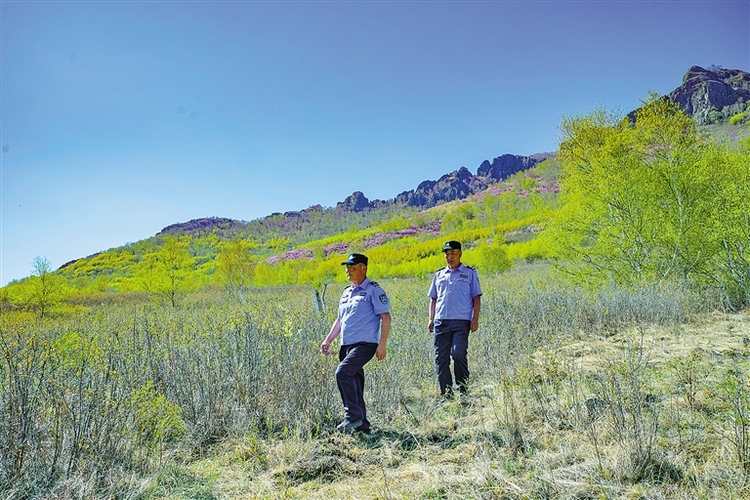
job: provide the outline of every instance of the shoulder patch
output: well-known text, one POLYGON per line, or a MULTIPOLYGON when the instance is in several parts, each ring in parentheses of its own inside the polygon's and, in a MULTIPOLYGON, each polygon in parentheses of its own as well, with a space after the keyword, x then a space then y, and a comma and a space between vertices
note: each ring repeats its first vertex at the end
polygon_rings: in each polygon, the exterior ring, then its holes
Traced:
POLYGON ((386 294, 380 294, 379 297, 379 301, 380 299, 381 303, 386 304, 388 303, 388 300, 386 294))

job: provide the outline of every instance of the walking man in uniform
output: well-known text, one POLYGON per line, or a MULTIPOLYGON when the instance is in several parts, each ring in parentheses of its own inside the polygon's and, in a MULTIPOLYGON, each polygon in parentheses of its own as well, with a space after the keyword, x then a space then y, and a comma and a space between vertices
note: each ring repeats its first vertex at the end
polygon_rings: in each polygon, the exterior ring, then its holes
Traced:
POLYGON ((339 364, 336 370, 336 379, 345 411, 345 420, 337 426, 337 430, 348 432, 358 431, 366 433, 370 433, 370 423, 367 419, 363 394, 365 380, 363 366, 375 355, 379 361, 386 357, 386 347, 391 325, 389 302, 384 290, 375 282, 366 278, 368 258, 363 254, 353 253, 341 264, 346 266, 346 273, 351 285, 345 289, 339 303, 338 316, 321 345, 321 352, 327 356, 330 352, 330 343, 341 334, 342 339, 339 351, 339 364))
POLYGON ((469 373, 467 356, 469 332, 477 332, 481 303, 481 290, 476 269, 461 263, 462 250, 460 242, 451 240, 445 243, 443 247, 447 266, 439 270, 434 274, 429 292, 430 301, 428 330, 434 333, 434 347, 436 368, 441 395, 448 398, 453 397, 453 379, 450 367, 452 357, 456 383, 460 392, 466 394, 468 387, 469 373))

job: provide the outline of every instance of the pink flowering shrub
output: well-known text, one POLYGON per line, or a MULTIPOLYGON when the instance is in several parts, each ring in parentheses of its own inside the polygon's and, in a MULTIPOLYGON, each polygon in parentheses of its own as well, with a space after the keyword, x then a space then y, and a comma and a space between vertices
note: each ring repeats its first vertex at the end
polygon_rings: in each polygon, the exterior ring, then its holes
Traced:
POLYGON ((340 242, 342 243, 337 243, 329 245, 323 248, 323 253, 325 257, 326 257, 332 254, 343 254, 347 252, 349 244, 345 242, 340 242))
POLYGON ((314 256, 312 249, 306 248, 301 249, 296 249, 277 255, 269 257, 266 261, 273 266, 281 260, 313 260, 314 256))
POLYGON ((395 239, 427 233, 430 234, 440 234, 440 220, 431 223, 423 227, 412 227, 405 229, 378 234, 366 239, 363 243, 365 248, 370 248, 379 246, 388 241, 395 239))

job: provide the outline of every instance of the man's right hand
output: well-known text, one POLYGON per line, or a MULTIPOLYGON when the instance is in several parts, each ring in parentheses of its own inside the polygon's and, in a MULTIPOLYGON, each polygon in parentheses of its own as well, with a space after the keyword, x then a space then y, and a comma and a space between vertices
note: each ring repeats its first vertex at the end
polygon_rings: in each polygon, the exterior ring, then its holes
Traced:
POLYGON ((321 353, 325 355, 329 355, 330 353, 330 342, 324 341, 321 345, 321 353))
POLYGON ((430 319, 428 325, 428 331, 432 333, 434 329, 434 320, 430 319))

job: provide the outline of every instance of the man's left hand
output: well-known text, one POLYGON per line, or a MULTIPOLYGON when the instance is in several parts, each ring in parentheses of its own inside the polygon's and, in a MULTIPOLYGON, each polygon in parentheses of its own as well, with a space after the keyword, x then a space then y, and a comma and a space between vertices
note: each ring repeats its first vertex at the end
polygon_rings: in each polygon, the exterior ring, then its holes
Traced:
POLYGON ((385 359, 387 352, 386 347, 384 346, 379 345, 377 348, 376 352, 376 356, 379 361, 385 359))

